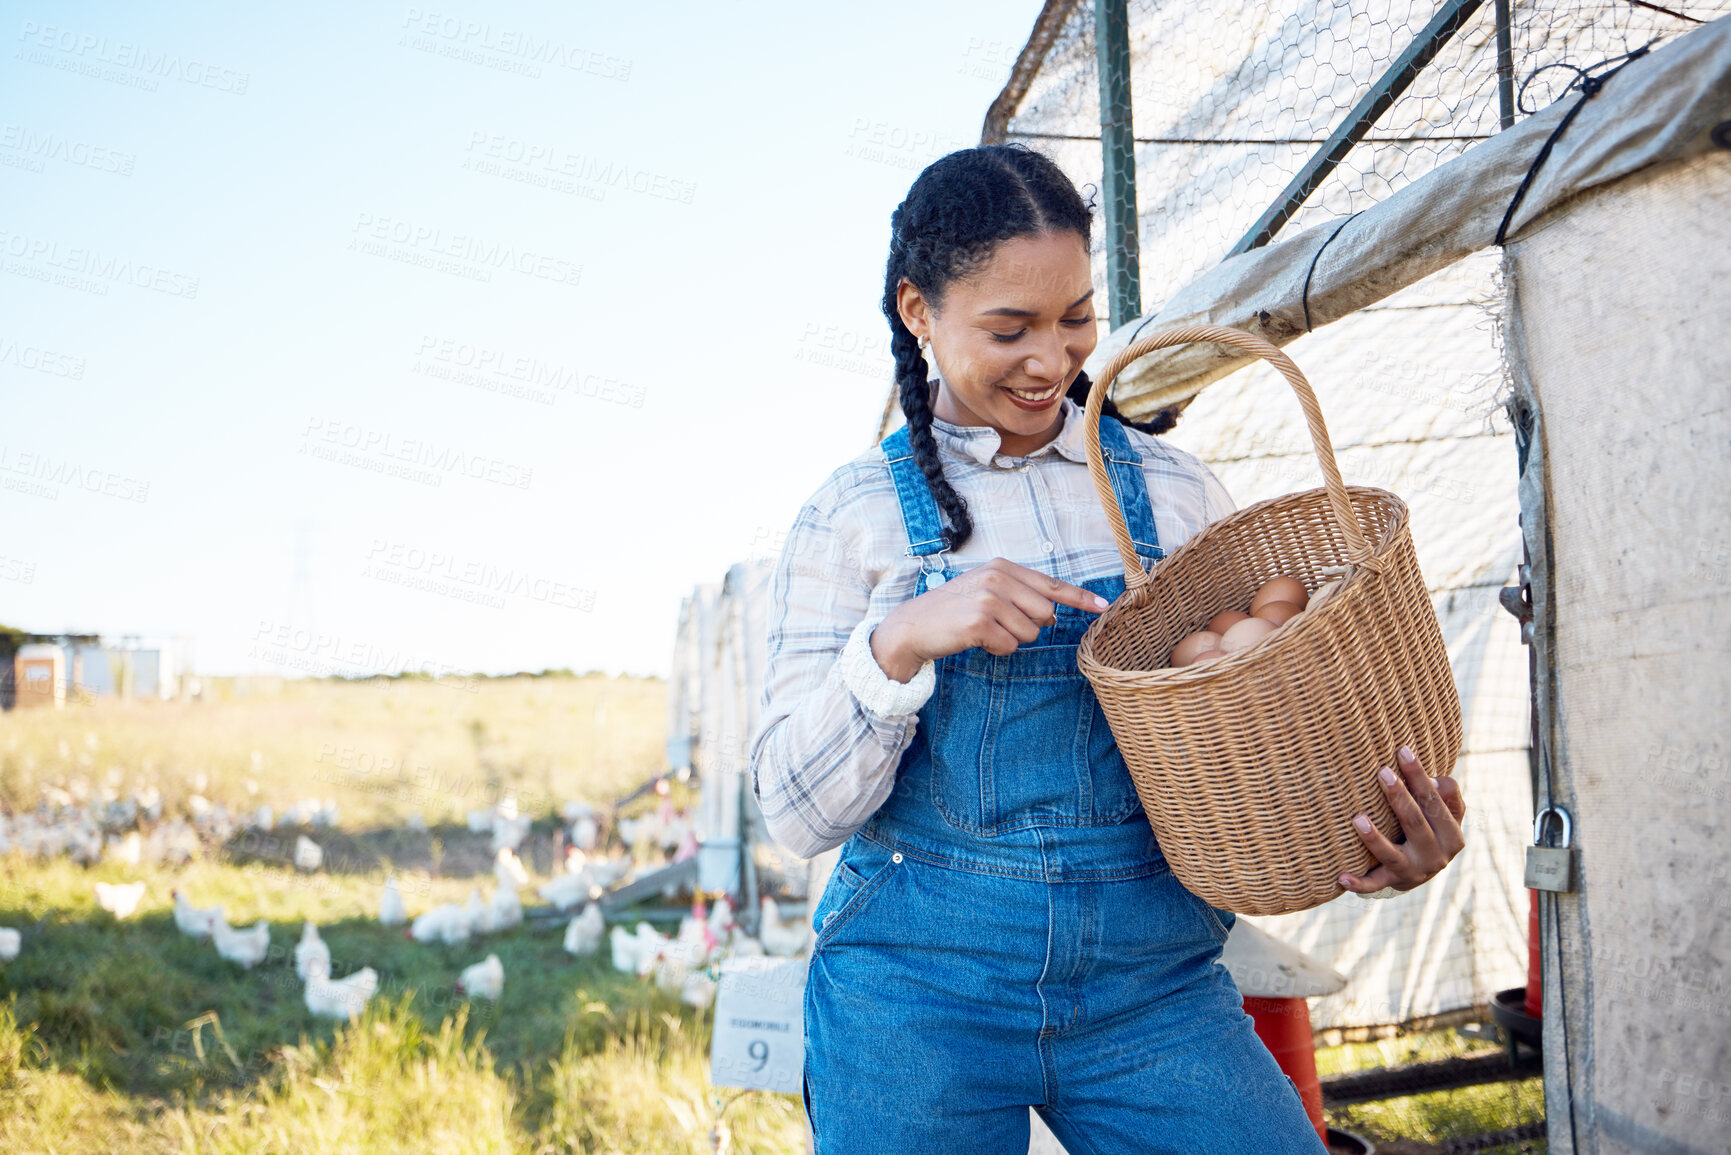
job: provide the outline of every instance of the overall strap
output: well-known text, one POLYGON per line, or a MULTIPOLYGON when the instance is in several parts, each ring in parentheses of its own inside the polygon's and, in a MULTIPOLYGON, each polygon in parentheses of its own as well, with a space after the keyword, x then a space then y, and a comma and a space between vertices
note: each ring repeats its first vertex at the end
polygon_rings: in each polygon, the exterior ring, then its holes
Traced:
POLYGON ((1158 561, 1166 555, 1159 545, 1153 513, 1148 494, 1141 456, 1133 449, 1124 428, 1118 420, 1102 415, 1099 422, 1100 443, 1108 474, 1136 552, 1146 562, 1158 561))
POLYGON ((904 425, 883 440, 881 446, 893 480, 908 541, 907 553, 908 557, 925 557, 942 553, 945 548, 944 525, 941 513, 924 476, 914 460, 908 428, 904 425))

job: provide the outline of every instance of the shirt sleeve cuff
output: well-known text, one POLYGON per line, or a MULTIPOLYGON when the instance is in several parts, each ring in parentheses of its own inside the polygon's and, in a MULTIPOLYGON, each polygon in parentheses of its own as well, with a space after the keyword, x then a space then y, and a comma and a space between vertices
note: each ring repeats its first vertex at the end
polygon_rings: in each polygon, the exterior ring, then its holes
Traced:
POLYGON ((882 618, 867 618, 854 629, 839 658, 839 663, 844 683, 868 713, 886 718, 916 714, 929 698, 935 686, 935 662, 927 660, 908 683, 899 683, 889 677, 878 664, 870 645, 871 634, 882 618))
POLYGON ((1371 892, 1351 892, 1361 899, 1368 900, 1379 900, 1393 898, 1402 893, 1393 886, 1387 886, 1377 891, 1371 892))

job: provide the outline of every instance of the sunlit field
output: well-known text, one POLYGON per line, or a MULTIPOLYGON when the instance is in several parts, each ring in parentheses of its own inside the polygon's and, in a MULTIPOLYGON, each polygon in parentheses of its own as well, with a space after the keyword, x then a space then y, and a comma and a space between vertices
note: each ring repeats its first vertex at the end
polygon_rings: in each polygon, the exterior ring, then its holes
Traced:
MULTIPOLYGON (((567 918, 537 918, 533 887, 551 877, 561 806, 576 799, 603 808, 664 768, 665 694, 657 680, 554 676, 446 681, 207 683, 203 702, 78 704, 0 714, 0 809, 9 815, 87 812, 112 818, 100 853, 11 848, 0 856, 0 925, 21 931, 19 957, 0 966, 0 1151, 462 1151, 709 1152, 719 1139, 732 1151, 802 1151, 804 1128, 797 1096, 715 1089, 706 1082, 710 1015, 638 976, 613 970, 607 950, 576 958, 561 947, 567 918), (495 809, 510 799, 534 822, 518 853, 531 878, 522 925, 459 945, 417 943, 376 919, 385 874, 397 877, 410 916, 493 883, 491 838, 466 826, 469 811, 495 809), (338 978, 366 965, 378 972, 378 991, 353 1025, 312 1016, 292 956, 305 919, 317 922, 338 978), (269 954, 248 970, 176 928, 171 890, 202 906, 221 904, 233 927, 269 920, 269 954), (500 999, 466 998, 452 988, 461 970, 494 953, 507 975, 500 999), (138 907, 122 920, 97 905, 94 883, 144 882, 138 907), (295 867, 295 842, 304 835, 323 851, 317 870, 295 867)), ((658 801, 652 793, 620 812, 636 814, 658 801)), ((656 865, 657 850, 638 846, 642 866, 656 865)), ((679 784, 672 798, 689 807, 695 794, 679 784)))

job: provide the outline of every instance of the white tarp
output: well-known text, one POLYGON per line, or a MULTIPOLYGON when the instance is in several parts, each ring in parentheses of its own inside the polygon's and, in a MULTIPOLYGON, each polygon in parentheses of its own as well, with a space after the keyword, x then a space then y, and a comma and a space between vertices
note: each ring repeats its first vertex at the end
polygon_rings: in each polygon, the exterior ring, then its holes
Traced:
POLYGON ((708 890, 742 891, 739 869, 742 837, 767 864, 789 874, 795 890, 803 890, 806 871, 772 844, 749 782, 749 743, 760 716, 771 562, 755 559, 733 565, 721 585, 700 585, 683 602, 669 687, 668 762, 674 768, 689 764, 698 781, 700 793, 696 827, 699 850, 699 885, 708 890))
POLYGON ((1726 918, 1727 717, 1731 694, 1731 419, 1731 308, 1731 153, 1718 152, 1650 170, 1581 200, 1538 224, 1507 251, 1511 289, 1509 357, 1521 399, 1540 414, 1522 492, 1535 569, 1534 582, 1556 800, 1572 812, 1578 888, 1544 913, 1548 955, 1544 977, 1549 1135, 1553 1151, 1724 1152, 1731 1111, 1731 921, 1726 918))

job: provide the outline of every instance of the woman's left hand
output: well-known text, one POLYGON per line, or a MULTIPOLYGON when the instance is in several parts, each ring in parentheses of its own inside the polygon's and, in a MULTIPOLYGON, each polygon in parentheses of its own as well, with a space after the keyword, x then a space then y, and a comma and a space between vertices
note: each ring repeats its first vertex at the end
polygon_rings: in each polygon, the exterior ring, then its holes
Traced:
POLYGON ((1381 864, 1365 875, 1342 874, 1338 881, 1343 888, 1359 893, 1371 893, 1391 886, 1398 891, 1408 891, 1437 875, 1465 847, 1461 821, 1466 810, 1460 787, 1451 776, 1429 777, 1408 746, 1400 749, 1398 756, 1400 774, 1385 767, 1378 773, 1384 790, 1404 833, 1400 843, 1392 842, 1361 813, 1352 820, 1360 838, 1381 864))

